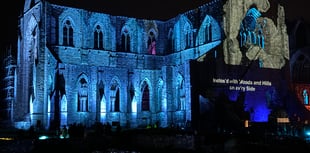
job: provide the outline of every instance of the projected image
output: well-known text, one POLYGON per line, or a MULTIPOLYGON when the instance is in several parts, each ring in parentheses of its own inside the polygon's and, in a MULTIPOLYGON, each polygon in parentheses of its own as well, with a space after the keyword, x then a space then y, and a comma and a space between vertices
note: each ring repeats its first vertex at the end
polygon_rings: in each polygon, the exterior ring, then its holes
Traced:
MULTIPOLYGON (((284 19, 284 15, 283 8, 279 7, 277 17, 278 15, 278 19, 272 19, 272 16, 266 15, 270 5, 268 1, 264 1, 264 2, 256 4, 249 5, 247 10, 244 14, 241 9, 237 9, 238 5, 234 5, 235 9, 233 8, 227 9, 227 11, 233 9, 234 11, 230 12, 226 12, 227 18, 232 14, 236 15, 236 17, 227 19, 227 27, 223 29, 226 31, 227 37, 224 41, 224 58, 226 64, 235 65, 243 65, 247 66, 251 65, 254 61, 258 61, 257 63, 260 68, 266 68, 281 69, 286 63, 289 57, 288 40, 285 27, 284 19)), ((226 5, 230 5, 228 1, 226 5)))
POLYGON ((273 115, 282 115, 285 119, 287 116, 286 109, 289 102, 293 103, 288 92, 289 85, 287 83, 286 73, 289 72, 288 65, 289 56, 288 41, 288 37, 284 20, 285 16, 283 9, 280 5, 271 7, 268 0, 250 1, 246 4, 239 4, 229 0, 224 6, 224 29, 225 37, 222 46, 213 51, 218 55, 212 63, 212 52, 204 58, 209 60, 204 63, 194 64, 193 67, 201 67, 208 72, 197 71, 193 74, 200 78, 196 78, 192 85, 199 88, 199 93, 203 98, 199 98, 200 110, 200 116, 206 113, 209 115, 213 108, 219 112, 231 112, 229 113, 221 113, 217 115, 223 117, 219 121, 227 122, 235 120, 240 124, 245 120, 252 122, 269 122, 273 115))

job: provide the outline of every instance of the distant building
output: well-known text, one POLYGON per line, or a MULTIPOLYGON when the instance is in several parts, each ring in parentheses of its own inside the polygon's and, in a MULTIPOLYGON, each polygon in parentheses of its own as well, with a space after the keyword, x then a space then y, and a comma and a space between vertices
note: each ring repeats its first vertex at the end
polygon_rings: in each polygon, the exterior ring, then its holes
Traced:
POLYGON ((4 100, 0 107, 1 119, 2 127, 8 127, 12 126, 10 125, 13 121, 13 105, 15 101, 15 86, 16 64, 16 58, 13 56, 11 48, 7 50, 5 59, 3 60, 4 68, 4 81, 3 79, 4 87, 3 89, 4 93, 4 100))
POLYGON ((234 79, 243 81, 242 87, 249 92, 246 110, 252 109, 251 120, 266 120, 268 113, 264 114, 268 109, 266 105, 265 90, 272 86, 278 88, 277 79, 265 80, 267 75, 250 73, 256 81, 236 77, 237 71, 227 73, 229 69, 221 69, 225 65, 250 69, 254 64, 257 69, 272 70, 277 74, 286 67, 289 56, 288 39, 285 22, 284 8, 280 5, 271 3, 267 0, 255 0, 227 1, 215 0, 165 21, 150 20, 119 16, 56 4, 52 1, 25 0, 23 14, 20 18, 16 75, 16 95, 13 107, 13 126, 20 128, 26 128, 32 125, 41 126, 47 129, 65 126, 76 123, 81 123, 86 126, 91 126, 96 122, 107 123, 129 128, 142 128, 158 123, 158 127, 167 127, 172 125, 182 127, 191 122, 194 127, 207 123, 200 123, 201 115, 206 109, 201 106, 214 96, 209 97, 205 96, 209 83, 221 86, 223 81, 226 89, 235 93, 240 86, 232 86, 234 79), (200 69, 194 63, 207 63, 211 61, 220 64, 200 69), (209 74, 206 83, 199 77, 200 73, 209 74), (255 101, 254 93, 264 98, 255 101), (208 100, 200 100, 202 95, 208 100), (270 14, 265 12, 274 12, 270 14))
POLYGON ((310 85, 310 25, 303 20, 299 19, 298 20, 292 21, 288 23, 288 29, 290 29, 289 33, 290 47, 290 75, 292 82, 292 87, 298 99, 298 102, 303 105, 306 109, 299 110, 295 107, 294 111, 292 111, 292 114, 296 113, 298 116, 302 117, 302 120, 308 120, 304 122, 308 122, 310 119, 310 113, 309 115, 310 107, 309 101, 310 85))

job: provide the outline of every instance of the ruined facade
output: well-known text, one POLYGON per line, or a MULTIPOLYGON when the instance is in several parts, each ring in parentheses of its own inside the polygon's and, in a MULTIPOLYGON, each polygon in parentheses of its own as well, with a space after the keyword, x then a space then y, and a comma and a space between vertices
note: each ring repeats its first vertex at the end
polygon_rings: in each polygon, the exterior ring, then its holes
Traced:
POLYGON ((211 54, 212 58, 219 58, 217 52, 222 52, 216 48, 223 45, 223 54, 226 64, 236 65, 245 63, 242 56, 242 41, 247 42, 248 51, 243 54, 250 60, 261 60, 263 68, 281 69, 288 58, 288 42, 285 28, 283 7, 276 5, 277 16, 276 21, 264 16, 263 12, 268 12, 270 4, 268 0, 229 0, 225 1, 217 0, 211 1, 194 10, 186 12, 166 21, 149 20, 120 16, 115 16, 101 12, 93 12, 88 10, 55 4, 51 1, 25 0, 25 5, 19 24, 19 30, 15 94, 15 101, 13 105, 13 122, 15 127, 26 128, 32 125, 41 126, 47 128, 80 123, 90 126, 96 122, 107 123, 124 127, 133 128, 145 127, 149 125, 157 124, 161 127, 167 127, 171 125, 183 126, 194 119, 193 112, 199 110, 193 103, 199 103, 193 99, 194 94, 191 84, 191 60, 203 62, 207 54, 211 54), (245 38, 238 38, 239 33, 244 34, 245 38), (255 36, 259 41, 254 40, 255 36))

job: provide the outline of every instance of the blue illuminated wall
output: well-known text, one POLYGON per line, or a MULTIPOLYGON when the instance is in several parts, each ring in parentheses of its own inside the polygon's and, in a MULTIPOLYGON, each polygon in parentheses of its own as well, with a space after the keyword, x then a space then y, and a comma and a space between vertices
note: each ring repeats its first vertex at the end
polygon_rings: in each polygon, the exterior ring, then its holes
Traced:
POLYGON ((204 8, 215 7, 220 7, 220 0, 203 6, 201 13, 202 23, 196 24, 194 11, 190 11, 167 21, 146 20, 120 16, 113 16, 108 14, 95 12, 38 1, 34 3, 29 0, 25 1, 24 15, 20 20, 20 30, 18 56, 18 62, 20 66, 17 70, 16 101, 14 108, 15 127, 26 127, 39 124, 45 128, 51 128, 78 123, 88 126, 92 125, 96 122, 106 123, 131 128, 144 127, 158 123, 160 127, 167 127, 173 125, 184 126, 186 122, 191 121, 191 93, 189 61, 197 59, 216 46, 220 44, 222 37, 219 12, 212 12, 204 8))
MULTIPOLYGON (((129 128, 137 128, 158 123, 160 127, 167 127, 171 125, 183 126, 190 121, 198 122, 195 112, 200 107, 198 98, 197 89, 193 89, 192 81, 194 77, 192 71, 204 71, 204 73, 211 73, 211 69, 218 68, 217 72, 205 79, 227 79, 221 66, 215 65, 210 69, 206 66, 201 69, 193 68, 190 61, 205 62, 211 54, 213 60, 223 59, 222 65, 241 65, 241 51, 237 49, 239 44, 238 37, 241 22, 241 18, 235 19, 234 13, 223 15, 223 11, 234 10, 241 5, 250 8, 250 4, 244 2, 230 5, 234 1, 229 1, 225 4, 219 0, 215 0, 195 9, 179 15, 166 21, 149 20, 118 16, 76 8, 58 5, 45 1, 39 1, 25 0, 24 15, 20 18, 20 32, 18 42, 18 64, 16 82, 16 100, 14 106, 14 126, 21 128, 37 125, 47 128, 55 128, 80 123, 89 127, 96 122, 107 123, 129 128)), ((255 121, 265 121, 268 116, 268 110, 262 99, 255 97, 259 94, 262 98, 265 93, 264 89, 256 88, 260 91, 247 94, 249 101, 247 109, 255 107, 255 112, 250 117, 255 121)), ((271 53, 265 50, 269 54, 259 54, 260 61, 264 62, 261 68, 281 69, 284 64, 282 60, 282 52, 274 59, 278 60, 278 65, 272 65, 269 61, 271 53)), ((262 46, 257 46, 247 54, 253 60, 258 60, 252 56, 262 46)), ((273 47, 266 36, 264 48, 273 47)), ((229 95, 233 100, 235 92, 230 92, 229 95)), ((279 34, 285 40, 285 31, 279 34)), ((271 81, 267 78, 259 78, 264 81, 271 81)), ((251 0, 253 4, 262 3, 251 0)), ((237 15, 244 15, 247 10, 237 15)), ((267 17, 262 22, 269 22, 267 17)), ((262 11, 259 4, 257 10, 262 11)), ((208 81, 202 80, 201 85, 208 81)), ((268 4, 267 0, 262 2, 268 4)))

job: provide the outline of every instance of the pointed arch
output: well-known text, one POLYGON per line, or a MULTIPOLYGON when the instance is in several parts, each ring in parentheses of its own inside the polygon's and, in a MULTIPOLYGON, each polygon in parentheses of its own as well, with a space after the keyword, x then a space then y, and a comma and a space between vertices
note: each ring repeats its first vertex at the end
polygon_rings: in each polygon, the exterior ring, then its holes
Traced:
POLYGON ((191 22, 185 15, 181 15, 179 19, 174 26, 174 29, 173 34, 174 32, 173 38, 175 39, 174 46, 175 51, 180 51, 185 49, 193 43, 193 26, 191 22))
POLYGON ((124 26, 122 29, 121 36, 121 46, 122 44, 121 49, 121 51, 128 52, 130 52, 130 45, 131 41, 130 43, 131 39, 130 32, 130 28, 128 26, 124 26))
POLYGON ((62 41, 63 39, 62 43, 63 41, 62 45, 67 46, 74 46, 73 41, 73 31, 74 33, 72 23, 68 18, 67 21, 66 19, 64 23, 63 21, 62 28, 62 37, 63 38, 62 41))
POLYGON ((61 45, 68 46, 81 47, 83 41, 81 41, 81 37, 83 36, 78 33, 81 27, 79 24, 81 23, 80 12, 72 8, 68 9, 66 9, 59 17, 59 44, 61 45))
POLYGON ((144 111, 149 111, 150 109, 150 91, 149 86, 148 84, 144 82, 143 84, 142 91, 142 95, 141 106, 141 110, 144 111))
POLYGON ((110 111, 113 112, 119 112, 120 110, 120 104, 121 106, 120 101, 121 101, 120 96, 120 85, 119 81, 120 82, 117 77, 114 77, 111 82, 110 87, 110 111))
POLYGON ((77 84, 78 95, 77 108, 78 113, 79 112, 86 112, 90 111, 88 109, 88 83, 89 85, 88 77, 83 73, 79 76, 77 84))
POLYGON ((263 30, 264 32, 263 27, 264 29, 266 23, 264 23, 265 21, 262 23, 257 22, 257 20, 261 15, 261 14, 255 5, 248 9, 246 15, 243 19, 240 24, 239 35, 239 45, 242 50, 243 45, 244 46, 248 46, 246 45, 252 44, 260 46, 262 48, 264 48, 265 40, 263 30))
POLYGON ((184 37, 184 41, 185 47, 186 49, 192 47, 193 39, 192 27, 191 26, 189 23, 190 22, 186 22, 184 26, 184 30, 183 30, 185 35, 184 37))
POLYGON ((142 51, 147 52, 144 45, 145 45, 145 29, 140 26, 135 18, 129 18, 123 26, 121 31, 122 41, 122 47, 120 51, 127 52, 143 53, 142 52, 142 51), (124 50, 125 49, 127 50, 124 50))
POLYGON ((174 50, 175 43, 174 45, 175 41, 174 34, 174 30, 171 28, 170 27, 168 34, 168 43, 167 50, 167 54, 169 54, 173 53, 175 49, 174 50))
POLYGON ((181 25, 180 30, 182 30, 178 32, 180 32, 180 40, 181 38, 180 42, 183 42, 179 44, 181 45, 181 50, 186 49, 190 47, 192 47, 193 39, 193 26, 190 20, 184 15, 182 15, 180 19, 180 24, 181 22, 180 27, 181 25))
POLYGON ((206 15, 199 29, 196 39, 196 46, 199 46, 222 39, 222 31, 220 25, 212 16, 208 15, 206 15))
POLYGON ((148 39, 147 43, 148 47, 148 53, 154 55, 156 54, 156 48, 157 32, 156 33, 155 29, 152 28, 152 29, 149 30, 148 35, 148 39))
POLYGON ((105 92, 104 88, 105 90, 104 84, 102 80, 100 80, 97 85, 98 101, 98 106, 100 113, 105 112, 106 112, 106 103, 105 92))
POLYGON ((145 81, 143 81, 141 88, 142 97, 141 98, 141 110, 144 111, 150 111, 150 91, 148 83, 145 81))
MULTIPOLYGON (((102 48, 99 50, 104 50, 115 51, 116 45, 117 45, 116 40, 116 31, 115 26, 111 23, 111 19, 109 15, 96 12, 97 13, 93 12, 88 19, 86 23, 86 24, 91 25, 92 25, 92 28, 88 29, 88 28, 81 29, 86 33, 90 33, 91 35, 90 43, 88 44, 90 47, 91 48, 95 48, 96 50, 96 44, 97 44, 101 45, 101 42, 98 42, 98 44, 95 40, 96 34, 100 37, 100 31, 101 31, 103 35, 102 39, 102 48), (100 26, 100 30, 96 28, 99 28, 96 26, 100 26)), ((96 39, 99 40, 101 39, 96 39)))
POLYGON ((148 54, 152 54, 155 55, 156 53, 156 42, 158 39, 158 27, 155 21, 153 20, 145 20, 143 21, 144 25, 144 28, 142 29, 143 33, 145 33, 144 37, 145 37, 143 44, 146 44, 146 49, 147 47, 148 54), (148 41, 145 41, 146 40, 148 41))
POLYGON ((97 24, 96 24, 93 30, 93 35, 94 45, 94 49, 104 49, 104 33, 101 25, 97 24))

